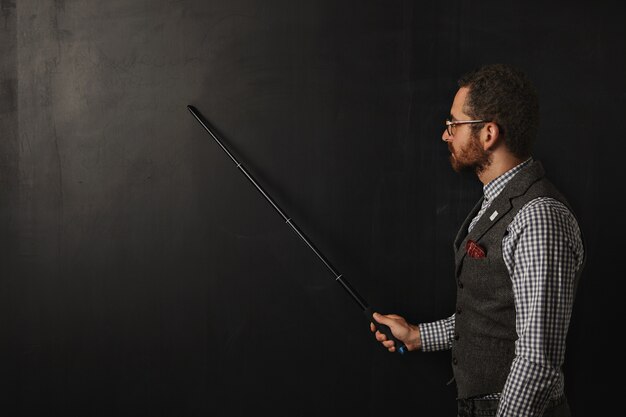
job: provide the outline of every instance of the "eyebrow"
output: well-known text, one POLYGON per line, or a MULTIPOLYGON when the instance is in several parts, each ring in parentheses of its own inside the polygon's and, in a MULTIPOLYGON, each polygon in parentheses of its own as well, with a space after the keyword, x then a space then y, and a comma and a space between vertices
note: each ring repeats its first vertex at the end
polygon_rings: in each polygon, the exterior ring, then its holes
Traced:
POLYGON ((452 115, 452 113, 450 113, 449 118, 450 116, 450 121, 452 121, 459 120, 457 118, 452 115))

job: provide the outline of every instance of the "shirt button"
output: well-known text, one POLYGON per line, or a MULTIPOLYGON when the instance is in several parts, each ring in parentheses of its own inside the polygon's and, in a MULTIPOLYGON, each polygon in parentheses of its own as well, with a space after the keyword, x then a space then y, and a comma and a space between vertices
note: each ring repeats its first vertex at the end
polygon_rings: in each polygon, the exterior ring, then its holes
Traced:
POLYGON ((452 358, 452 362, 455 366, 458 362, 456 357, 454 357, 452 358))

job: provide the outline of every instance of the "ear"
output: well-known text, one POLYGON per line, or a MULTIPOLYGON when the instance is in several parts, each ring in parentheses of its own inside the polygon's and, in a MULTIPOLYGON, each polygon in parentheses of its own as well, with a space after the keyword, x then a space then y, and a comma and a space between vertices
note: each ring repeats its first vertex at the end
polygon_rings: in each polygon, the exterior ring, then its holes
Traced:
POLYGON ((481 137, 484 151, 494 151, 501 141, 500 131, 498 125, 492 122, 486 123, 481 132, 481 137))

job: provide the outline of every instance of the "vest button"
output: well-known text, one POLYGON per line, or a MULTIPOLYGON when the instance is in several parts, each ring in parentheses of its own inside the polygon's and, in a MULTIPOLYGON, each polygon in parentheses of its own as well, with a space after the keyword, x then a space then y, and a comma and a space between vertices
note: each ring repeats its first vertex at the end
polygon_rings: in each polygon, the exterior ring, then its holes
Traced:
POLYGON ((454 338, 454 339, 458 341, 460 337, 458 333, 456 332, 455 331, 454 338))
POLYGON ((458 362, 456 357, 453 357, 452 359, 452 363, 455 365, 457 365, 458 362))
POLYGON ((457 307, 456 312, 457 315, 460 315, 462 313, 462 309, 459 307, 457 307))
POLYGON ((459 279, 458 281, 458 287, 462 289, 463 288, 463 284, 459 279))

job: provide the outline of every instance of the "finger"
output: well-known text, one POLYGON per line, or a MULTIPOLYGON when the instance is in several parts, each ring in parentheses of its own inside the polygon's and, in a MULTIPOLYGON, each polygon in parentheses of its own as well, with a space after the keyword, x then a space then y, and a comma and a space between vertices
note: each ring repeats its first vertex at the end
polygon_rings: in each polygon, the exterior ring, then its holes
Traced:
POLYGON ((370 328, 372 332, 376 332, 376 326, 372 323, 370 323, 370 328))
POLYGON ((385 347, 390 348, 394 346, 394 341, 390 340, 385 340, 387 341, 383 341, 382 343, 385 347))
POLYGON ((389 326, 393 321, 393 320, 385 316, 378 313, 373 313, 373 318, 379 323, 384 324, 389 326))
POLYGON ((382 342, 387 340, 387 337, 382 333, 378 331, 376 331, 376 338, 377 340, 382 342))

